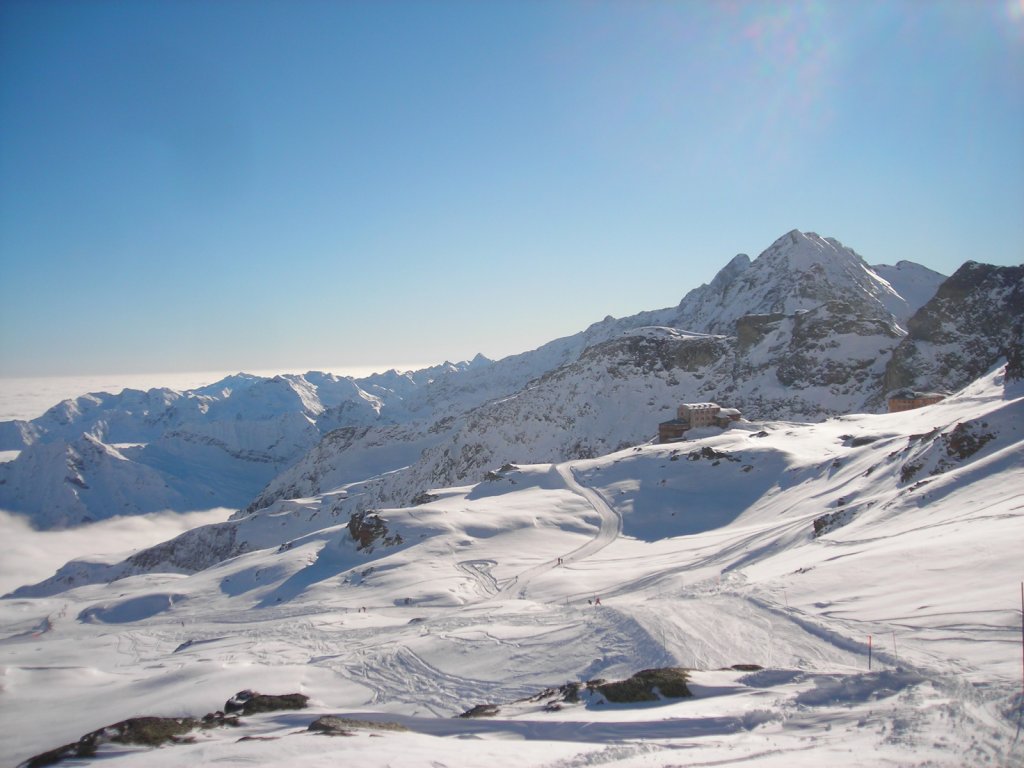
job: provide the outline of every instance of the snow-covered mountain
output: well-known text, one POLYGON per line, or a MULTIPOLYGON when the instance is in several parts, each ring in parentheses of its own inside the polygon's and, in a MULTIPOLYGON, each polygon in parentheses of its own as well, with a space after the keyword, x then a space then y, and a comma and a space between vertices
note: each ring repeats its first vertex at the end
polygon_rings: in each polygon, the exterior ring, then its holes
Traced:
POLYGON ((920 266, 902 262, 903 267, 870 267, 856 252, 834 239, 794 230, 779 238, 752 263, 744 254, 737 255, 710 283, 688 293, 681 302, 671 323, 675 327, 720 334, 732 334, 737 320, 744 316, 774 314, 792 315, 833 301, 850 302, 870 307, 902 324, 932 295, 944 277, 920 266), (895 280, 896 286, 904 289, 906 296, 880 275, 880 270, 895 280))
POLYGON ((93 393, 60 403, 32 422, 5 422, 0 429, 3 450, 20 450, 16 459, 0 465, 0 508, 29 514, 39 527, 64 526, 119 515, 168 509, 181 510, 244 505, 275 476, 315 447, 323 436, 338 428, 398 423, 451 408, 451 401, 475 403, 473 392, 462 390, 446 399, 446 378, 488 366, 491 362, 481 356, 471 361, 400 374, 395 370, 358 380, 318 372, 269 378, 240 374, 186 393, 161 388, 145 392, 127 389, 118 394, 93 393), (432 395, 424 396, 423 388, 432 387, 432 395))
POLYGON ((737 255, 710 283, 688 292, 678 306, 618 319, 609 317, 577 334, 493 363, 486 358, 409 373, 391 372, 357 380, 316 373, 267 379, 240 374, 200 390, 100 393, 63 402, 35 421, 0 424, 0 450, 22 450, 17 460, 0 465, 0 508, 26 513, 40 526, 62 525, 161 508, 182 509, 230 506, 258 509, 282 498, 305 497, 359 481, 362 507, 410 502, 425 486, 465 482, 506 461, 550 461, 591 456, 650 437, 661 417, 682 400, 710 399, 741 408, 751 418, 819 419, 845 412, 883 409, 887 365, 914 312, 935 292, 943 276, 908 262, 874 268, 839 241, 792 230, 755 259, 737 255), (106 452, 53 449, 58 440, 74 447, 84 434, 112 449, 106 452), (111 495, 105 490, 116 485, 160 489, 160 493, 111 495))
POLYGON ((602 322, 524 354, 354 380, 315 373, 266 379, 241 374, 200 390, 92 395, 62 404, 34 422, 7 423, 0 436, 19 458, 0 466, 0 506, 15 502, 43 523, 73 522, 85 515, 243 499, 232 518, 122 556, 74 559, 45 580, 0 599, 0 754, 13 763, 78 738, 138 715, 200 716, 244 688, 309 696, 309 710, 253 715, 228 728, 216 716, 173 746, 153 751, 100 744, 100 757, 125 766, 194 763, 413 765, 732 765, 1017 765, 1024 756, 1014 735, 1021 706, 1017 569, 1024 493, 1024 384, 1020 270, 968 264, 949 281, 915 264, 873 268, 837 241, 792 231, 753 261, 741 255, 675 307, 602 322), (699 399, 741 408, 745 418, 728 429, 695 430, 686 441, 657 446, 649 438, 680 402, 699 399), (645 705, 616 702, 601 682, 667 666, 689 695, 672 701, 659 689, 645 705), (900 413, 882 412, 892 385, 953 392, 937 405, 900 413), (306 729, 324 714, 334 718, 335 740, 306 729))
POLYGON ((428 488, 419 505, 352 514, 343 509, 347 487, 313 498, 287 500, 114 562, 70 562, 55 578, 0 601, 0 661, 6 669, 0 742, 11 764, 129 716, 200 714, 245 688, 310 696, 310 709, 252 716, 233 727, 206 727, 184 743, 155 750, 101 745, 99 755, 116 766, 222 762, 387 765, 666 765, 680 762, 729 765, 1015 765, 1024 755, 1014 736, 1020 701, 1019 549, 1024 481, 1024 382, 1008 380, 1001 365, 938 405, 897 414, 849 414, 810 424, 765 419, 675 444, 638 446, 572 463, 508 465, 465 487, 428 488), (609 701, 583 681, 623 679, 642 669, 681 666, 691 697, 635 705, 609 701), (352 736, 335 740, 305 730, 323 714, 348 718, 352 736), (471 709, 493 715, 482 720, 452 718, 471 709), (579 686, 576 699, 561 690, 567 680, 579 686))
MULTIPOLYGON (((407 503, 428 486, 457 484, 479 478, 489 468, 513 461, 552 461, 589 457, 647 440, 681 401, 713 400, 740 409, 749 417, 816 420, 843 413, 885 409, 885 372, 892 351, 903 338, 908 319, 935 290, 943 276, 904 261, 897 267, 869 267, 861 257, 835 240, 794 231, 784 235, 754 261, 738 255, 710 283, 688 293, 677 307, 616 319, 608 318, 575 336, 557 340, 514 361, 542 358, 555 365, 521 389, 430 426, 428 434, 405 430, 395 439, 424 453, 412 466, 400 463, 376 465, 381 480, 364 486, 358 503, 366 507, 407 503), (894 285, 913 298, 905 300, 894 285)), ((383 436, 372 428, 361 435, 346 434, 340 445, 319 447, 273 480, 247 508, 253 510, 281 498, 310 496, 357 479, 365 456, 383 436)), ((514 360, 495 362, 488 375, 514 360)))

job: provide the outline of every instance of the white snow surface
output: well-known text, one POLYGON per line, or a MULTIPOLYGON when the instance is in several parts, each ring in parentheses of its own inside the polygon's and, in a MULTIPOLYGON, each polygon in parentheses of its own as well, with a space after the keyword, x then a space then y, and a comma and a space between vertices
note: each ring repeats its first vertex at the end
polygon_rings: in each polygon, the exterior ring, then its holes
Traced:
POLYGON ((871 271, 890 285, 906 303, 907 314, 901 316, 894 310, 899 320, 905 324, 905 320, 933 297, 941 284, 945 281, 946 276, 919 264, 902 260, 893 265, 872 265, 871 271))
POLYGON ((279 499, 319 494, 336 485, 384 477, 408 467, 411 471, 364 487, 363 494, 371 505, 406 503, 428 484, 459 484, 478 478, 492 459, 538 462, 597 455, 652 435, 658 417, 684 399, 724 399, 758 418, 784 417, 817 420, 834 413, 882 408, 881 377, 907 317, 935 288, 940 275, 908 262, 876 272, 857 253, 836 240, 794 230, 781 237, 754 260, 738 255, 707 285, 691 290, 676 307, 605 319, 578 333, 496 362, 481 357, 403 373, 395 370, 360 378, 317 372, 263 376, 240 373, 194 389, 126 389, 117 394, 95 392, 62 401, 35 419, 0 422, 0 508, 30 516, 36 526, 58 528, 118 515, 231 506, 254 510, 279 499), (635 358, 631 340, 646 342, 647 360, 635 358), (648 423, 635 418, 641 410, 651 414, 648 423), (759 318, 740 329, 737 321, 759 318))
POLYGON ((376 511, 402 543, 358 551, 337 503, 356 488, 346 484, 314 497, 278 501, 265 509, 210 527, 249 542, 248 550, 192 573, 118 570, 118 564, 93 563, 91 582, 69 565, 66 582, 0 600, 0 756, 10 765, 118 720, 137 715, 203 715, 243 688, 311 696, 309 710, 251 716, 239 727, 198 731, 193 742, 155 749, 100 747, 105 766, 151 766, 218 763, 386 766, 668 766, 1021 765, 1024 745, 1017 733, 1021 699, 1020 549, 1024 539, 1024 386, 1006 381, 998 369, 941 404, 900 414, 843 416, 814 424, 781 421, 750 423, 671 445, 642 445, 583 461, 503 467, 482 483, 434 490, 427 504, 376 511), (641 705, 601 704, 593 698, 552 711, 525 699, 567 681, 622 678, 642 669, 671 665, 691 668, 692 698, 641 705), (314 735, 305 726, 323 713, 402 723, 409 731, 360 730, 348 739, 314 735), (494 718, 466 720, 452 716, 481 703, 507 704, 494 718), (760 671, 737 671, 735 664, 757 664, 760 671))

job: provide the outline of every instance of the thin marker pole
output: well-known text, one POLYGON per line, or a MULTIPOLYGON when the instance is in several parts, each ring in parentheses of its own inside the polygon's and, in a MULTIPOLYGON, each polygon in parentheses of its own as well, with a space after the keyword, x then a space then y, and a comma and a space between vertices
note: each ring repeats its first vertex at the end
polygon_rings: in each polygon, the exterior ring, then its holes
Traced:
POLYGON ((872 665, 872 636, 868 634, 868 647, 869 651, 868 656, 868 668, 870 672, 872 665))
POLYGON ((893 630, 892 635, 894 650, 894 655, 898 665, 898 655, 895 632, 893 630))

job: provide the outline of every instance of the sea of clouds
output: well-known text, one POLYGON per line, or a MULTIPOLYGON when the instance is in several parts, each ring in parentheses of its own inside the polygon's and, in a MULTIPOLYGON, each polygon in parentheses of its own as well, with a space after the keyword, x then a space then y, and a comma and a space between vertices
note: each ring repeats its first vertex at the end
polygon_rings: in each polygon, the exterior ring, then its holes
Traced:
POLYGON ((117 561, 137 550, 152 546, 198 526, 226 520, 234 510, 219 508, 204 511, 184 513, 167 512, 113 518, 92 524, 59 531, 37 531, 32 528, 27 518, 0 510, 0 540, 5 541, 3 554, 0 558, 0 595, 6 594, 20 586, 38 582, 50 576, 67 561, 81 557, 101 557, 109 561, 117 561))
MULTIPOLYGON (((27 517, 0 510, 0 539, 5 543, 0 561, 0 596, 22 585, 37 582, 48 577, 67 561, 79 557, 119 559, 136 550, 154 545, 195 527, 225 520, 233 510, 221 508, 184 513, 168 512, 108 519, 100 522, 62 531, 38 531, 33 529, 27 517)), ((224 371, 205 372, 23 378, 0 378, 0 421, 16 419, 32 420, 60 401, 92 392, 119 392, 125 388, 144 389, 166 387, 181 391, 213 383, 230 374, 224 371)), ((340 375, 365 376, 383 369, 379 366, 374 368, 333 368, 328 370, 340 375)), ((276 371, 251 371, 256 375, 271 376, 281 373, 302 373, 306 371, 276 371)), ((16 451, 0 452, 0 461, 11 460, 18 456, 16 451)))

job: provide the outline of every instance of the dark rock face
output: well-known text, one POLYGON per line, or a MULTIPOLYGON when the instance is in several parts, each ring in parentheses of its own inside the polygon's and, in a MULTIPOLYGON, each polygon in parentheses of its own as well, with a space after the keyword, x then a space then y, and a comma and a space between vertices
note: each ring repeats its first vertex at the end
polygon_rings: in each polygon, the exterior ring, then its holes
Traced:
POLYGON ((694 450, 687 454, 687 460, 691 461, 708 460, 715 462, 726 460, 732 462, 738 462, 740 459, 727 452, 718 451, 708 446, 704 446, 699 450, 694 450))
MULTIPOLYGON (((562 709, 563 705, 585 703, 588 707, 606 703, 641 703, 691 697, 692 693, 687 686, 689 671, 678 666, 643 670, 624 680, 608 682, 602 679, 591 680, 585 683, 569 682, 557 688, 548 688, 531 697, 518 700, 512 704, 543 704, 546 711, 555 712, 562 709)), ((494 717, 501 714, 501 706, 494 704, 478 704, 458 716, 464 718, 494 717)))
POLYGON ((813 537, 816 538, 831 532, 847 524, 852 521, 854 514, 852 510, 841 510, 834 512, 825 514, 813 520, 813 537))
POLYGON ((19 768, 36 768, 55 764, 65 759, 95 756, 100 744, 109 743, 149 746, 155 746, 180 741, 189 732, 202 725, 200 721, 190 718, 138 717, 119 722, 86 734, 80 738, 78 742, 62 746, 36 756, 23 763, 19 768))
POLYGON ((668 698, 685 698, 693 695, 687 687, 688 671, 682 668, 669 667, 665 668, 642 670, 625 680, 593 685, 593 689, 605 697, 610 703, 626 703, 656 701, 668 698))
POLYGON ((100 745, 109 743, 155 747, 165 744, 183 743, 189 740, 188 734, 193 730, 238 725, 238 716, 283 710, 305 709, 309 697, 302 694, 266 695, 244 689, 226 702, 224 710, 206 714, 200 719, 189 717, 164 717, 146 716, 131 718, 102 728, 84 735, 78 741, 38 755, 21 764, 18 768, 39 768, 57 763, 65 759, 95 756, 100 745))
POLYGON ((943 439, 947 456, 961 462, 966 460, 982 449, 989 442, 996 438, 990 430, 987 422, 970 421, 958 423, 951 432, 943 435, 943 439))
POLYGON ((1017 320, 1009 336, 1006 354, 1007 359, 1006 374, 1006 379, 1010 382, 1024 380, 1024 316, 1020 316, 1017 320))
POLYGON ((351 515, 348 527, 349 533, 353 540, 357 542, 357 550, 371 552, 377 543, 387 546, 396 546, 402 544, 403 540, 400 534, 391 534, 386 521, 374 512, 356 512, 351 515))
POLYGON ((962 465, 971 459, 996 438, 996 430, 985 421, 971 420, 958 423, 947 431, 936 429, 928 433, 909 438, 907 447, 897 454, 903 461, 900 473, 901 482, 905 484, 917 479, 925 469, 928 476, 940 475, 962 465))
POLYGON ((245 715, 284 710, 293 710, 304 709, 307 705, 308 697, 302 694, 296 693, 280 695, 271 695, 261 694, 248 689, 236 694, 225 703, 224 709, 225 713, 236 713, 245 715))
MULTIPOLYGON (((728 353, 731 346, 726 340, 719 337, 693 338, 659 338, 647 336, 630 336, 623 339, 606 342, 587 349, 580 357, 580 363, 585 364, 592 360, 621 360, 620 366, 610 365, 607 372, 611 375, 635 375, 638 370, 648 374, 658 371, 678 370, 692 372, 713 365, 728 353)), ((560 370, 553 375, 558 376, 560 370)))
POLYGON ((888 351, 885 346, 894 347, 900 341, 900 333, 890 319, 868 311, 866 307, 843 301, 831 301, 813 310, 795 316, 788 348, 777 361, 777 378, 784 386, 799 389, 811 386, 848 387, 856 383, 864 383, 871 375, 871 369, 878 356, 888 351), (828 353, 840 346, 839 336, 878 339, 878 345, 867 358, 844 357, 840 359, 830 359, 828 353))
POLYGON ((735 330, 740 352, 743 353, 762 341, 770 331, 776 330, 780 322, 784 319, 785 315, 780 313, 770 314, 748 315, 740 318, 736 321, 735 330))
POLYGON ((195 572, 247 551, 245 544, 236 542, 237 527, 231 524, 206 526, 188 531, 168 541, 143 550, 128 558, 128 565, 141 571, 150 571, 159 566, 177 571, 195 572))
POLYGON ((308 731, 337 736, 352 736, 356 730, 364 730, 402 732, 409 729, 397 722, 385 721, 379 722, 327 715, 319 718, 308 726, 308 731))
POLYGON ((886 391, 907 387, 924 390, 957 390, 984 374, 1003 357, 1011 364, 1007 372, 1011 378, 1022 374, 1021 330, 1024 313, 1024 266, 1001 267, 968 262, 941 285, 936 295, 911 318, 908 324, 908 335, 896 348, 886 370, 884 385, 886 391))
POLYGON ((479 704, 462 713, 457 717, 464 718, 494 717, 501 711, 497 705, 489 704, 479 704))

